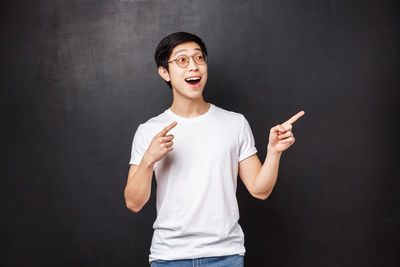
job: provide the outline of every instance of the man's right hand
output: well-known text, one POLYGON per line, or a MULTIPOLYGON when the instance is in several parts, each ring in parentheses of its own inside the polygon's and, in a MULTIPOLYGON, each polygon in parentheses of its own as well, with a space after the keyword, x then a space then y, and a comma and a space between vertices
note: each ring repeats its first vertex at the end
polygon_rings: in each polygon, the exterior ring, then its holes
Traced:
POLYGON ((177 125, 177 121, 174 121, 163 129, 163 130, 153 137, 153 138, 147 150, 144 155, 145 156, 147 161, 153 164, 161 159, 168 153, 173 150, 173 143, 172 139, 175 137, 172 134, 168 135, 166 135, 171 129, 177 125))
POLYGON ((174 121, 160 132, 154 136, 148 148, 144 154, 140 165, 131 164, 128 176, 127 186, 126 187, 124 193, 126 204, 129 209, 135 212, 139 212, 150 198, 152 177, 154 164, 161 159, 168 153, 173 150, 173 144, 172 139, 175 137, 171 134, 167 136, 167 133, 178 124, 174 121))

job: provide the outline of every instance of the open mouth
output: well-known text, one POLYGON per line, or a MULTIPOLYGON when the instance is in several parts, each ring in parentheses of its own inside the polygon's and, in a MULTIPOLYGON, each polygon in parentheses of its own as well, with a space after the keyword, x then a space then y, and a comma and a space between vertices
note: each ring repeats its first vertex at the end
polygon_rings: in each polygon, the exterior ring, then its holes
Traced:
POLYGON ((200 84, 201 77, 191 77, 184 80, 186 81, 186 82, 193 86, 199 86, 200 84))

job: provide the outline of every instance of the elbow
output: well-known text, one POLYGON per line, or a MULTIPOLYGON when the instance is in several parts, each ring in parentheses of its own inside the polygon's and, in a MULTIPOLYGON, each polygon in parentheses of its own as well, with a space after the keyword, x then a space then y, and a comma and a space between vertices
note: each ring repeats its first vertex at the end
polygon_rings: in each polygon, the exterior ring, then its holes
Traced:
POLYGON ((137 213, 143 208, 138 206, 130 202, 126 202, 126 204, 127 208, 135 213, 137 213))
POLYGON ((272 190, 269 191, 265 194, 253 194, 253 197, 260 200, 266 200, 269 196, 271 194, 272 190))
POLYGON ((136 193, 132 192, 127 192, 129 191, 125 190, 124 195, 126 207, 130 210, 136 213, 138 213, 145 205, 148 201, 150 196, 149 195, 145 196, 137 196, 136 193))
POLYGON ((137 213, 142 209, 143 205, 138 205, 138 203, 131 198, 129 192, 128 194, 127 189, 126 187, 124 193, 125 203, 126 207, 130 210, 136 213, 137 213))
POLYGON ((261 200, 266 200, 267 199, 269 195, 253 195, 254 198, 261 200))

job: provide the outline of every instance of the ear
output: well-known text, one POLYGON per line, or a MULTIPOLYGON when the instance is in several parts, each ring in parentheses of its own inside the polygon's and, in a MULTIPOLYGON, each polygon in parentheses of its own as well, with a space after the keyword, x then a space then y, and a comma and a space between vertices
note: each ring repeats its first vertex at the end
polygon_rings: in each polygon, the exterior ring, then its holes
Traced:
POLYGON ((161 66, 158 67, 158 72, 161 77, 166 81, 169 82, 171 80, 168 72, 169 71, 165 70, 167 69, 161 66))

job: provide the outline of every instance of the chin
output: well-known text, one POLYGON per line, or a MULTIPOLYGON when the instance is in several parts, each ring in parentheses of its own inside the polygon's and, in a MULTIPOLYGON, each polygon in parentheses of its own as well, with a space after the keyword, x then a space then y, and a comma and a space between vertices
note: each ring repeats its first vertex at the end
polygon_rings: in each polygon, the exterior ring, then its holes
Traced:
POLYGON ((185 95, 188 96, 186 97, 193 99, 197 99, 202 97, 202 91, 197 91, 199 92, 193 92, 185 95))
POLYGON ((175 89, 176 92, 181 95, 187 98, 194 99, 196 99, 202 96, 202 95, 204 88, 186 88, 182 90, 179 90, 175 89))

